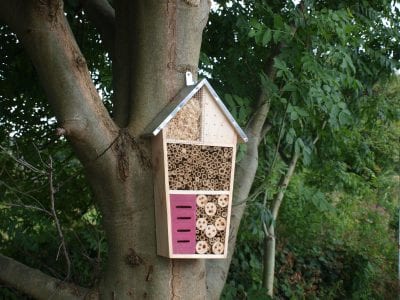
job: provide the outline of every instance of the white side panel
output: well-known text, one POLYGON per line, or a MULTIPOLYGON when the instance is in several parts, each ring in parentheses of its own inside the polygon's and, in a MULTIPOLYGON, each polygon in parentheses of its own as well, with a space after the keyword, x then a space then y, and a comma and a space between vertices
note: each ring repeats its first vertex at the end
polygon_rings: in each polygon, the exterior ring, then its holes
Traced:
POLYGON ((236 142, 236 133, 234 129, 231 125, 229 120, 225 116, 218 105, 213 99, 211 95, 207 89, 203 87, 203 112, 202 116, 203 122, 203 126, 202 139, 204 144, 213 143, 220 143, 234 145, 236 142))

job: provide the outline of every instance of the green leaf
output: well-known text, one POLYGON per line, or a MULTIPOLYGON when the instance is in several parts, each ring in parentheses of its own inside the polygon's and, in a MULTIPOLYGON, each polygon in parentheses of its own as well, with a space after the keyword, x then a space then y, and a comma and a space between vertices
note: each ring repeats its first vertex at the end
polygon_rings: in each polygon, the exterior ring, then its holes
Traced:
POLYGON ((290 82, 288 82, 282 89, 282 91, 293 92, 297 91, 297 87, 294 83, 290 82))
POLYGON ((296 138, 296 133, 294 128, 290 127, 286 134, 286 143, 290 145, 292 145, 294 141, 295 136, 296 138))
POLYGON ((248 36, 250 37, 254 37, 256 34, 256 30, 255 29, 251 29, 249 32, 248 36))
POLYGON ((302 108, 298 106, 295 106, 294 108, 298 115, 304 117, 310 116, 309 115, 307 111, 306 111, 302 108))
POLYGON ((250 21, 250 25, 256 29, 261 29, 262 26, 258 20, 254 18, 251 18, 250 21))
POLYGON ((233 98, 238 105, 241 106, 245 106, 246 104, 245 100, 242 98, 236 95, 233 95, 233 98))
POLYGON ((285 62, 280 59, 276 57, 274 59, 274 67, 279 70, 285 70, 285 71, 287 70, 287 66, 286 66, 285 62))
POLYGON ((237 120, 239 124, 244 124, 246 120, 247 115, 247 111, 245 107, 244 106, 240 106, 239 108, 239 112, 237 120))
POLYGON ((296 111, 292 111, 290 114, 290 119, 293 121, 297 120, 299 117, 298 113, 296 111))
POLYGON ((247 150, 247 144, 243 143, 242 143, 238 145, 238 149, 236 159, 237 162, 241 161, 245 155, 247 150))
MULTIPOLYGON (((201 52, 200 55, 200 60, 203 64, 208 65, 212 65, 212 64, 207 55, 203 52, 201 52)), ((111 81, 111 77, 110 75, 110 79, 111 81)))
POLYGON ((340 125, 347 125, 351 123, 352 119, 351 120, 351 115, 346 110, 342 110, 339 114, 338 117, 340 125))
POLYGON ((303 164, 306 166, 310 164, 311 162, 311 156, 312 152, 310 147, 306 145, 303 144, 303 164))
POLYGON ((272 35, 271 30, 268 28, 267 28, 264 33, 263 36, 262 41, 262 45, 264 46, 269 45, 267 44, 271 41, 272 35))
POLYGON ((282 34, 282 32, 280 31, 276 31, 276 29, 273 33, 273 39, 275 43, 276 43, 280 42, 282 34))
POLYGON ((287 103, 287 99, 283 97, 279 97, 279 100, 282 104, 286 104, 287 103))
POLYGON ((268 91, 271 95, 276 95, 278 92, 278 88, 274 82, 270 80, 270 79, 266 74, 262 72, 260 75, 261 84, 264 89, 268 91))
POLYGON ((225 94, 225 95, 224 99, 226 104, 227 104, 228 108, 231 113, 233 117, 237 119, 238 117, 237 105, 236 105, 234 100, 231 94, 225 94))
POLYGON ((279 30, 283 28, 284 23, 282 17, 280 15, 276 14, 274 16, 274 29, 275 29, 279 30))

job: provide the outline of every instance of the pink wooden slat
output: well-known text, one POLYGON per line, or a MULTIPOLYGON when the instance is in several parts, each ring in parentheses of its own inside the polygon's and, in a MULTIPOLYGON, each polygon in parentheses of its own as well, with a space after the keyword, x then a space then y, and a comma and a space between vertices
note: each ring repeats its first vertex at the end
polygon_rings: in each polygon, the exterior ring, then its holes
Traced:
POLYGON ((196 195, 171 194, 170 197, 171 212, 172 232, 172 238, 173 254, 195 254, 196 234, 196 195))

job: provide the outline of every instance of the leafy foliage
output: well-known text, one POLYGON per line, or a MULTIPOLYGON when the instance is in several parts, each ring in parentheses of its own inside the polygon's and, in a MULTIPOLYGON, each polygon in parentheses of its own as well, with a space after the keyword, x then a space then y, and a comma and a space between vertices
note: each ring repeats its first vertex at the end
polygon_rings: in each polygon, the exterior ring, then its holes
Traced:
POLYGON ((354 119, 352 109, 362 95, 369 94, 375 82, 388 76, 398 65, 395 59, 399 52, 398 43, 399 39, 397 15, 388 2, 375 2, 361 5, 357 2, 302 1, 297 6, 291 1, 277 2, 253 1, 237 2, 217 1, 220 7, 210 15, 210 25, 206 28, 202 59, 204 72, 212 74, 211 80, 220 90, 227 94, 225 100, 243 125, 258 107, 257 101, 261 90, 266 91, 271 108, 268 120, 276 133, 283 126, 284 142, 282 146, 289 154, 294 143, 302 153, 304 162, 309 164, 313 139, 321 132, 325 122, 329 123, 327 129, 335 130, 342 126, 350 125, 354 119), (241 99, 248 99, 242 106, 240 115, 236 112, 241 99))
MULTIPOLYGON (((395 77, 390 84, 384 84, 374 88, 375 94, 364 99, 368 112, 351 129, 343 128, 336 132, 334 141, 319 144, 318 154, 312 162, 294 177, 286 194, 277 228, 278 246, 276 261, 276 297, 284 299, 310 298, 323 299, 394 299, 397 295, 396 261, 397 253, 396 245, 398 214, 399 165, 398 142, 400 135, 399 117, 397 113, 399 106, 399 81, 395 77), (380 114, 387 100, 391 105, 390 112, 383 118, 370 118, 380 114)), ((263 235, 261 224, 262 196, 251 201, 243 222, 224 298, 228 299, 244 297, 250 299, 251 292, 260 288, 261 284, 263 235)), ((283 164, 278 164, 266 192, 273 193, 283 164)))
POLYGON ((246 123, 258 109, 261 100, 270 104, 267 125, 271 126, 259 150, 259 166, 248 208, 238 239, 238 245, 225 291, 224 298, 252 298, 252 292, 260 290, 262 279, 263 232, 262 223, 276 222, 278 240, 276 297, 285 299, 312 298, 331 299, 336 298, 375 299, 394 297, 395 288, 384 289, 394 283, 394 230, 384 220, 394 216, 396 199, 392 189, 398 182, 398 99, 398 82, 385 82, 398 67, 399 49, 398 8, 388 1, 299 1, 243 1, 237 2, 217 1, 219 7, 210 15, 210 23, 205 32, 202 60, 203 71, 225 96, 225 101, 242 124, 246 123), (286 194, 279 223, 271 219, 270 201, 279 191, 279 179, 285 171, 293 153, 299 153, 302 159, 297 168, 298 172, 286 194), (239 103, 237 99, 249 99, 242 105, 243 115, 238 115, 239 103), (361 226, 366 222, 365 215, 375 215, 369 226, 361 226), (372 235, 380 241, 370 246, 372 235), (379 253, 377 249, 385 249, 385 254, 379 253))

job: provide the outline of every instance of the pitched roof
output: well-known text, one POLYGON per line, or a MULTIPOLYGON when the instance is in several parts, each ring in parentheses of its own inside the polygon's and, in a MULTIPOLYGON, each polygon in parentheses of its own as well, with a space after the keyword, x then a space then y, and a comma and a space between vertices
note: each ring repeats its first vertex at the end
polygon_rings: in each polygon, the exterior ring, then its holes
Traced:
POLYGON ((204 86, 206 87, 211 94, 221 110, 239 136, 245 143, 249 140, 246 135, 235 120, 210 84, 206 79, 202 79, 202 80, 195 84, 196 85, 187 86, 180 91, 174 99, 174 100, 169 103, 144 130, 143 136, 156 136, 169 122, 188 101, 204 86))

